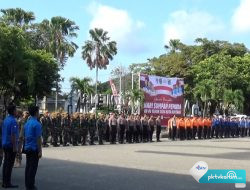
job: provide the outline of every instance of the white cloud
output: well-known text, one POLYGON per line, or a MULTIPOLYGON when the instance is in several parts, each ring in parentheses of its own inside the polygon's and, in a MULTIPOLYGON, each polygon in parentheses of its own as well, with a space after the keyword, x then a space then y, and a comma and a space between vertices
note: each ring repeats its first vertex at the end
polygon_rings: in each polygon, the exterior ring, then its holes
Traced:
POLYGON ((224 27, 223 23, 213 16, 205 12, 197 11, 188 12, 184 10, 179 10, 181 11, 176 11, 171 14, 169 19, 164 25, 164 40, 165 44, 168 44, 170 39, 179 39, 184 42, 187 43, 192 43, 196 38, 201 37, 210 37, 220 32, 224 29, 224 27))
POLYGON ((92 20, 91 20, 89 28, 102 28, 107 31, 109 32, 109 37, 110 35, 111 39, 117 41, 118 45, 118 50, 120 49, 119 48, 126 51, 130 51, 130 53, 136 51, 144 51, 145 49, 143 45, 138 38, 139 34, 145 26, 145 23, 139 20, 133 19, 126 10, 116 8, 96 3, 93 3, 89 5, 88 9, 89 13, 93 16, 92 20))
POLYGON ((249 32, 250 30, 250 0, 241 0, 240 4, 236 9, 232 18, 233 31, 236 32, 249 32))

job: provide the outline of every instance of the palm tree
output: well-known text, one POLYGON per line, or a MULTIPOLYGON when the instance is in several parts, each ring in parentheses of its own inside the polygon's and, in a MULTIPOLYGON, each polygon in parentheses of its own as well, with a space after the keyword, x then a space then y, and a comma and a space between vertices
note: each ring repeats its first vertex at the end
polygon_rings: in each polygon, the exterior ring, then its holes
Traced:
POLYGON ((238 110, 236 111, 242 112, 243 110, 244 104, 245 98, 244 100, 244 95, 242 91, 243 90, 237 90, 233 91, 232 89, 226 89, 224 92, 223 97, 223 101, 224 105, 228 111, 232 109, 234 107, 238 110))
MULTIPOLYGON (((40 40, 39 39, 41 48, 45 48, 48 52, 52 53, 54 57, 57 61, 60 69, 64 69, 63 68, 68 58, 69 57, 73 57, 73 56, 76 51, 78 47, 72 40, 72 38, 78 37, 76 31, 80 29, 79 28, 75 23, 75 22, 63 17, 57 16, 59 17, 52 17, 50 21, 46 19, 42 21, 43 22, 36 27, 39 32, 38 33, 40 40)), ((57 81, 56 94, 55 110, 57 110, 58 85, 58 83, 61 81, 57 81)))
MULTIPOLYGON (((72 91, 76 91, 76 92, 80 91, 80 94, 78 102, 79 102, 79 105, 81 105, 82 96, 85 95, 89 95, 93 93, 94 91, 93 86, 90 84, 92 80, 91 78, 86 77, 82 79, 81 79, 77 77, 72 77, 71 79, 70 77, 71 87, 72 91)), ((80 109, 80 106, 79 107, 80 109)))
MULTIPOLYGON (((135 88, 133 89, 127 93, 127 97, 125 98, 128 98, 131 103, 131 107, 132 113, 133 115, 133 110, 134 112, 136 105, 135 107, 136 103, 139 103, 139 105, 143 105, 142 104, 144 101, 144 93, 141 89, 135 88)), ((136 111, 138 112, 140 108, 139 106, 136 111)))
MULTIPOLYGON (((92 29, 88 32, 90 33, 91 40, 86 41, 84 46, 82 48, 82 58, 85 60, 89 67, 91 69, 95 68, 96 70, 96 81, 95 92, 97 96, 98 90, 97 92, 98 80, 98 69, 106 69, 109 63, 113 58, 113 56, 117 54, 117 49, 116 45, 117 45, 115 41, 110 41, 110 38, 107 36, 108 32, 107 32, 102 29, 94 28, 96 29, 92 29)), ((96 107, 98 105, 95 105, 95 109, 96 107)))
POLYGON ((24 27, 31 23, 31 21, 34 21, 35 19, 34 13, 32 12, 27 12, 20 8, 15 8, 17 9, 11 8, 9 9, 1 9, 0 12, 3 14, 2 19, 5 22, 10 25, 12 25, 20 27, 24 29, 26 28, 24 27))
POLYGON ((179 39, 170 39, 169 44, 170 45, 166 45, 163 47, 167 50, 171 49, 170 50, 170 53, 174 53, 179 49, 182 44, 179 39))

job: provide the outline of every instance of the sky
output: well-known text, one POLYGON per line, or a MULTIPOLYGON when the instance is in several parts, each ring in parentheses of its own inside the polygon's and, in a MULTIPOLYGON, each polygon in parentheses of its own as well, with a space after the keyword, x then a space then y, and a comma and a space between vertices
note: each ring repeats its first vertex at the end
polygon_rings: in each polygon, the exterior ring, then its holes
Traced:
POLYGON ((89 29, 94 28, 102 28, 107 31, 111 39, 117 41, 118 52, 106 70, 99 71, 99 81, 107 81, 110 77, 111 70, 121 65, 127 67, 131 64, 136 63, 144 63, 150 58, 159 56, 165 52, 164 45, 168 44, 170 39, 178 39, 187 44, 193 44, 195 39, 199 37, 205 37, 212 40, 224 40, 243 43, 250 49, 250 0, 98 0, 15 0, 0 0, 0 9, 11 8, 21 8, 27 11, 34 11, 36 18, 36 22, 41 22, 44 18, 49 19, 54 16, 62 16, 73 20, 80 28, 77 39, 73 40, 79 47, 74 57, 69 59, 65 67, 61 72, 64 81, 62 84, 62 91, 67 92, 70 90, 70 77, 90 77, 95 81, 95 71, 89 69, 86 63, 81 57, 81 49, 85 41, 89 39, 89 29))

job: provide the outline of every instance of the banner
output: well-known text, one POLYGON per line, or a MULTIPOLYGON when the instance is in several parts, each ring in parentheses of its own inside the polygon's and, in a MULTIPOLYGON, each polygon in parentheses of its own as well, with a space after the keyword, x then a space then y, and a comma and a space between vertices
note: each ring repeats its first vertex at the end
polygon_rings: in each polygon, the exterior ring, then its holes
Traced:
POLYGON ((111 78, 110 80, 110 84, 112 91, 113 96, 118 96, 115 84, 113 82, 111 78))
POLYGON ((156 116, 161 116, 162 125, 167 125, 168 119, 174 115, 178 116, 182 116, 184 111, 184 96, 183 98, 184 90, 184 80, 180 78, 171 78, 155 76, 143 74, 140 74, 140 87, 144 93, 144 107, 141 114, 145 114, 151 116, 158 117, 156 116))

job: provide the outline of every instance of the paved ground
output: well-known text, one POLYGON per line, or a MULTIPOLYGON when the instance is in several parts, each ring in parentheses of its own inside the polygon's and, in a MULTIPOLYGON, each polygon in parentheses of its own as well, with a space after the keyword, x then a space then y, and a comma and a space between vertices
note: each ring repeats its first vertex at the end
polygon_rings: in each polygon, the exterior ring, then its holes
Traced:
MULTIPOLYGON (((44 156, 39 165, 39 169, 37 177, 37 186, 42 190, 85 190, 127 190, 131 189, 140 190, 163 190, 168 189, 172 190, 179 189, 184 190, 201 189, 205 190, 216 189, 235 189, 233 184, 199 184, 188 173, 189 169, 198 161, 203 161, 207 162, 210 169, 246 169, 247 175, 247 190, 250 186, 250 138, 242 139, 203 140, 189 141, 173 141, 165 140, 160 143, 135 144, 94 146, 76 147, 66 147, 50 148, 44 149, 44 156)), ((24 168, 19 168, 14 170, 13 179, 13 183, 21 185, 20 189, 24 189, 24 168)))

